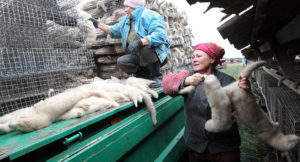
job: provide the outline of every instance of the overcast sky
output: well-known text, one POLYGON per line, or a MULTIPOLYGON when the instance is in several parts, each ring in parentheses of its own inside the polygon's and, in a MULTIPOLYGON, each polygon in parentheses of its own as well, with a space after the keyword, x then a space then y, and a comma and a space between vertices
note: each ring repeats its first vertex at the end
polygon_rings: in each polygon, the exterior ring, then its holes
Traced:
POLYGON ((193 40, 193 45, 200 43, 207 42, 214 42, 218 44, 224 48, 225 50, 225 56, 223 56, 227 58, 236 57, 243 57, 240 51, 235 48, 234 47, 234 46, 230 44, 228 40, 224 40, 217 30, 217 27, 221 25, 223 22, 219 22, 224 15, 218 8, 214 8, 203 14, 209 4, 210 3, 199 3, 199 2, 195 4, 190 6, 186 1, 187 0, 166 0, 176 5, 179 11, 186 11, 186 12, 188 16, 188 23, 190 27, 191 27, 195 38, 193 40))

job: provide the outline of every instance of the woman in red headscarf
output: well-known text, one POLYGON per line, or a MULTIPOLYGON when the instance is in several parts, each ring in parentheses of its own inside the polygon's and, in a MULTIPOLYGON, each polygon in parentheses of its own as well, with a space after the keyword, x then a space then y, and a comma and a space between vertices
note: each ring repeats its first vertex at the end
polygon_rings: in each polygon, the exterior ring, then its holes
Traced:
MULTIPOLYGON (((202 88, 202 83, 204 79, 204 74, 214 74, 219 80, 223 87, 235 81, 234 78, 222 72, 218 71, 215 67, 219 64, 221 64, 221 60, 225 53, 224 49, 214 43, 203 43, 195 46, 194 48, 192 64, 194 70, 185 70, 181 72, 167 75, 163 78, 162 85, 165 93, 172 96, 178 95, 179 90, 190 85, 198 86, 194 92, 184 95, 185 121, 185 127, 184 136, 185 142, 189 155, 189 161, 209 161, 232 162, 240 161, 240 151, 239 153, 240 138, 237 125, 236 123, 228 130, 218 133, 213 133, 205 131, 205 122, 211 118, 211 110, 204 92, 202 88)), ((248 79, 244 78, 239 80, 239 87, 249 91, 249 84, 248 79)))

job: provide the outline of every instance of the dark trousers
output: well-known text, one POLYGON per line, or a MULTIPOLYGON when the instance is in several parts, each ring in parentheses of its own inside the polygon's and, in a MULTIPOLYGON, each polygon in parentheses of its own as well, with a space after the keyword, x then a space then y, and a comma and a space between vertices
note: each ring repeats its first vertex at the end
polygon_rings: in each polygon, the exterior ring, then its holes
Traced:
POLYGON ((240 162, 240 151, 241 150, 238 149, 228 152, 213 154, 209 153, 207 150, 203 153, 198 153, 194 151, 190 150, 188 150, 188 154, 189 162, 240 162))
POLYGON ((126 54, 118 58, 117 63, 118 66, 124 71, 129 74, 133 74, 137 72, 139 69, 140 68, 146 68, 150 63, 150 65, 154 63, 159 61, 159 60, 154 50, 150 48, 148 48, 144 46, 140 50, 139 55, 135 54, 126 54))

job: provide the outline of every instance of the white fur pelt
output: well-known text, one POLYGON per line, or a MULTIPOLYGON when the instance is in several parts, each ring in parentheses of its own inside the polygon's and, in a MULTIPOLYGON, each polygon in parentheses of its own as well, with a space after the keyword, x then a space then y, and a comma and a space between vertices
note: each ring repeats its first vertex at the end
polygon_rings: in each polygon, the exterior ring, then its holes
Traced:
MULTIPOLYGON (((208 131, 215 132, 220 132, 229 129, 234 121, 232 119, 232 109, 231 100, 229 97, 227 93, 230 89, 231 85, 235 85, 232 87, 236 87, 236 86, 240 89, 237 84, 238 84, 238 81, 235 82, 223 88, 222 88, 220 83, 216 77, 216 76, 212 75, 208 75, 205 79, 203 84, 203 88, 205 93, 207 97, 207 99, 211 107, 212 114, 212 118, 205 123, 205 127, 208 131)), ((252 71, 266 63, 263 61, 259 61, 254 63, 250 64, 241 71, 240 76, 243 78, 248 78, 252 71)), ((240 98, 247 98, 247 96, 244 96, 240 98)))
POLYGON ((71 109, 58 118, 58 120, 64 120, 81 117, 90 113, 96 112, 98 111, 102 112, 110 108, 115 107, 117 107, 112 104, 112 102, 104 98, 93 96, 90 97, 85 99, 83 99, 80 101, 71 109))
POLYGON ((14 131, 13 129, 9 127, 10 121, 11 123, 14 119, 18 119, 22 117, 23 116, 30 116, 28 115, 33 114, 35 113, 33 107, 28 107, 26 108, 20 109, 11 113, 5 115, 0 118, 0 134, 8 133, 14 131))
POLYGON ((89 49, 95 42, 97 36, 95 27, 94 27, 92 22, 88 19, 93 17, 88 13, 82 10, 84 3, 83 1, 77 5, 76 8, 79 20, 77 21, 77 25, 79 29, 85 33, 85 43, 89 49))
POLYGON ((113 105, 119 106, 114 100, 110 98, 105 95, 104 91, 97 87, 92 83, 91 84, 87 84, 74 88, 70 89, 41 101, 28 108, 18 110, 12 113, 5 115, 0 118, 1 123, 0 129, 0 133, 7 133, 16 130, 23 132, 28 132, 40 129, 45 127, 51 124, 56 121, 63 114, 74 106, 78 102, 82 100, 91 96, 97 96, 106 98, 111 101, 113 105))
MULTIPOLYGON (((222 88, 218 79, 214 75, 210 75, 205 78, 203 86, 205 92, 209 103, 211 107, 212 115, 212 119, 207 121, 205 128, 209 131, 215 132, 219 132, 228 129, 228 126, 231 126, 232 122, 232 111, 231 106, 236 113, 239 120, 248 127, 256 132, 259 138, 267 143, 274 148, 281 151, 288 151, 295 147, 298 143, 300 139, 297 135, 284 135, 280 130, 278 124, 271 121, 268 117, 263 111, 261 107, 257 104, 254 96, 250 93, 244 90, 238 86, 238 81, 235 82, 222 88), (228 96, 226 98, 225 92, 228 96)), ((259 61, 247 65, 242 71, 240 75, 242 78, 244 77, 248 78, 252 71, 261 66, 265 64, 265 61, 259 61)), ((187 93, 191 92, 195 90, 195 86, 190 86, 180 91, 181 94, 187 93)))
MULTIPOLYGON (((240 121, 253 130, 258 134, 258 137, 267 143, 271 146, 281 151, 288 151, 295 147, 298 143, 300 139, 297 135, 284 135, 280 130, 278 124, 271 121, 268 117, 263 111, 261 107, 257 104, 254 96, 248 92, 238 87, 238 81, 237 81, 225 87, 224 88, 232 103, 235 110, 240 121)), ((266 63, 263 61, 259 61, 250 64, 246 66, 246 70, 242 70, 241 77, 249 77, 250 73, 256 68, 266 63)))
POLYGON ((118 102, 133 101, 136 107, 138 102, 144 101, 150 113, 154 125, 157 123, 156 118, 156 112, 150 94, 157 98, 158 96, 157 92, 152 90, 147 86, 153 82, 148 80, 137 78, 131 78, 127 80, 119 80, 115 78, 114 80, 103 80, 99 78, 95 78, 94 81, 89 84, 85 84, 75 88, 70 89, 58 94, 41 101, 30 107, 18 110, 0 117, 0 134, 8 133, 15 130, 23 132, 29 132, 43 128, 57 121, 80 117, 84 116, 84 115, 98 111, 103 112, 111 108, 118 107, 120 106, 118 102))
POLYGON ((227 129, 231 128, 232 125, 234 121, 232 118, 232 107, 231 102, 224 89, 222 88, 220 83, 216 77, 216 76, 212 75, 208 75, 205 79, 203 85, 203 89, 207 97, 207 99, 211 108, 211 112, 212 118, 205 123, 205 129, 210 132, 220 132, 227 129))
POLYGON ((152 123, 155 125, 157 123, 156 116, 156 111, 151 98, 149 94, 153 95, 154 98, 158 98, 158 96, 157 92, 149 88, 149 85, 154 82, 153 81, 141 78, 131 77, 130 77, 125 80, 121 80, 117 78, 113 77, 112 78, 105 81, 106 83, 98 84, 107 91, 110 92, 117 92, 126 96, 132 101, 136 107, 138 106, 138 102, 140 102, 144 101, 150 113, 152 119, 152 123))

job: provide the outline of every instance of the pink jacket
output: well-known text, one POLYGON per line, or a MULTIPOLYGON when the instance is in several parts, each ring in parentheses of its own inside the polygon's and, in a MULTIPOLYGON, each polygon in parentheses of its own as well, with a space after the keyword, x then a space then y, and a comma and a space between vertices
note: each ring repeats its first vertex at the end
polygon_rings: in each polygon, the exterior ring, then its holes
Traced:
POLYGON ((164 77, 162 81, 162 88, 164 89, 164 93, 171 96, 175 96, 178 95, 179 87, 182 82, 184 78, 191 75, 189 71, 187 70, 185 70, 178 73, 173 74, 169 74, 164 77))

